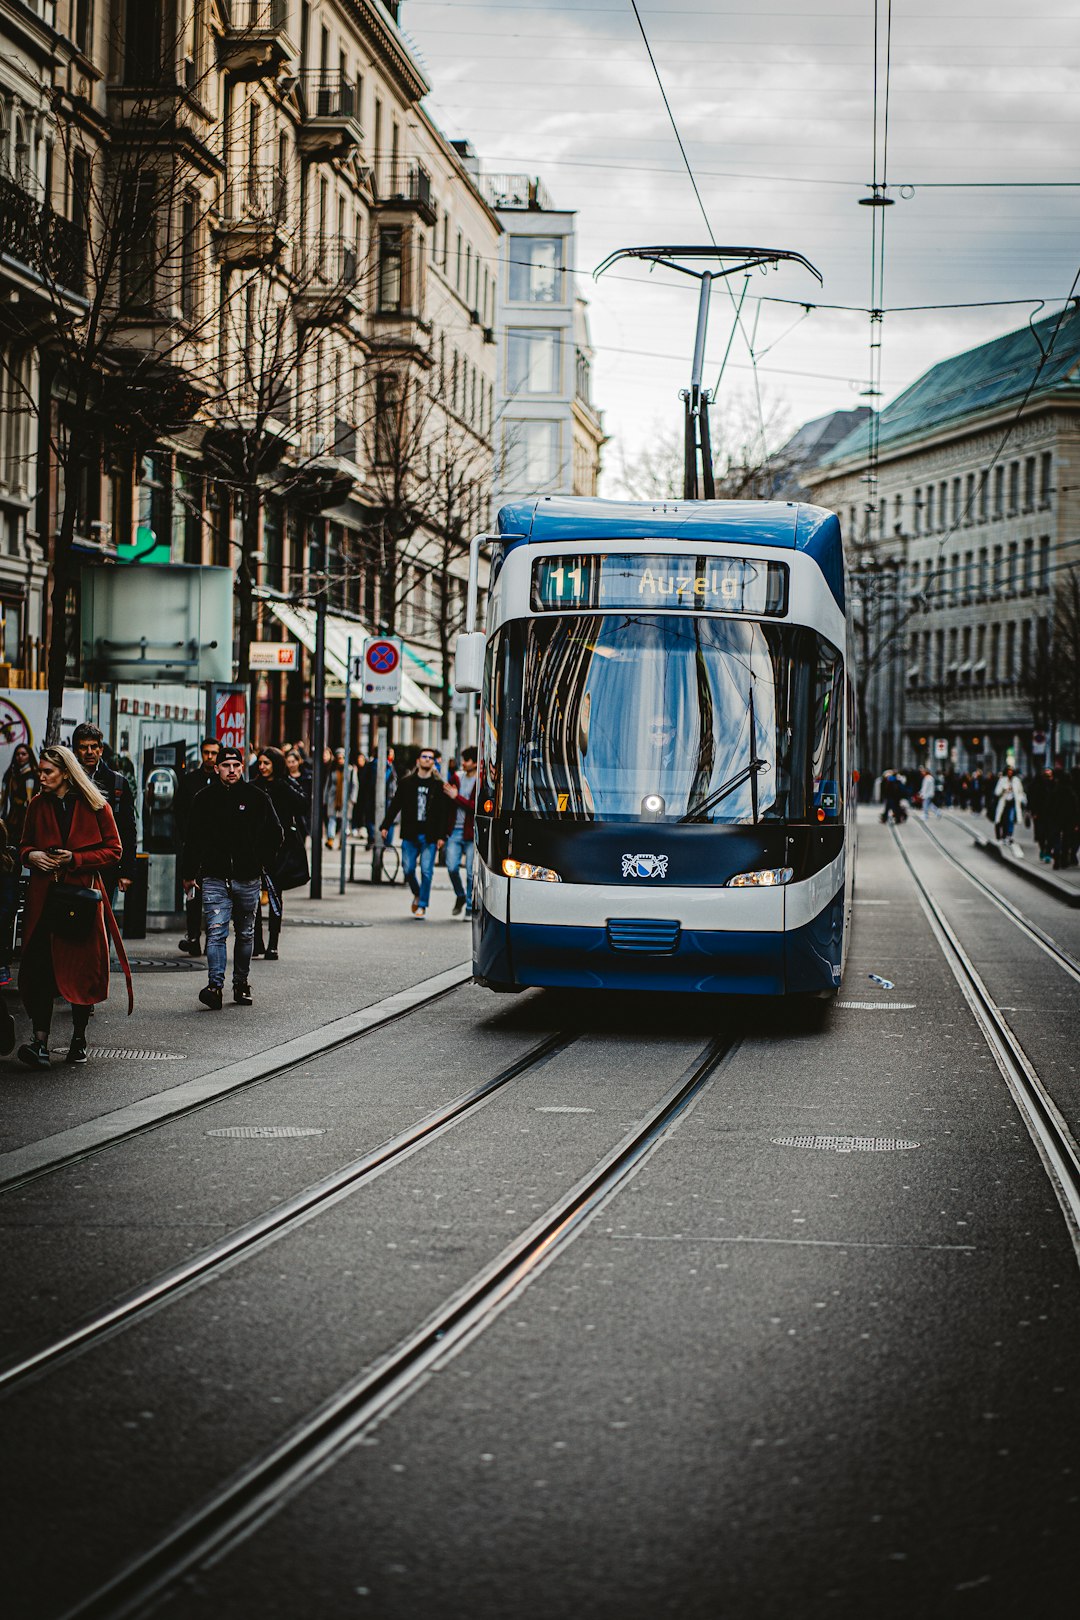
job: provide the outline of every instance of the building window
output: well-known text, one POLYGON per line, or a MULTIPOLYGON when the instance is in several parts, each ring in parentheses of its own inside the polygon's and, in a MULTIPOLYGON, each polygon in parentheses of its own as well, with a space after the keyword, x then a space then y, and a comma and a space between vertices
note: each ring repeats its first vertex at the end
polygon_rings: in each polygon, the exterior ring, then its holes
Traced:
POLYGON ((1034 538, 1025 538, 1023 552, 1021 589, 1024 595, 1030 595, 1034 587, 1034 538))
POLYGON ((1020 649, 1020 665, 1019 674, 1025 681, 1029 680, 1032 673, 1031 642, 1032 621, 1026 618, 1021 624, 1020 649))
POLYGON ((1002 678, 1007 683, 1011 683, 1015 677, 1016 637, 1016 623, 1010 620, 1005 627, 1004 662, 1002 678))
POLYGON ((127 85, 140 87, 154 85, 162 75, 162 56, 161 41, 162 33, 160 0, 126 0, 123 40, 124 81, 127 85))
POLYGON ((913 532, 917 535, 921 533, 924 513, 923 508, 923 492, 921 487, 915 487, 913 494, 913 532))
POLYGON ((988 589, 989 555, 987 547, 981 547, 978 556, 978 594, 980 600, 985 600, 988 589))
POLYGON ((1023 503, 1025 512, 1034 509, 1035 497, 1036 459, 1033 455, 1025 458, 1024 465, 1024 492, 1023 503))
POLYGON ((974 551, 966 551, 964 561, 963 588, 963 599, 965 603, 970 603, 974 586, 974 551))
POLYGON ((559 332, 555 329, 512 329, 508 330, 507 371, 507 388, 510 396, 556 393, 560 385, 560 351, 559 332))
POLYGON ((975 521, 975 473, 968 473, 965 480, 965 492, 964 521, 967 526, 975 521))
POLYGON ((556 421, 538 420, 507 420, 505 428, 504 466, 503 481, 506 487, 541 491, 556 482, 558 477, 558 441, 559 425, 556 421))
POLYGON ((944 480, 939 483, 938 490, 938 524, 939 530, 944 530, 948 524, 947 511, 948 489, 948 482, 944 480))
POLYGON ((1018 576, 1018 541, 1010 541, 1008 547, 1008 555, 1006 588, 1008 596, 1014 596, 1017 592, 1019 583, 1018 576))
POLYGON ((958 527, 961 519, 961 480, 958 476, 952 479, 951 491, 952 489, 951 522, 953 527, 958 527))
POLYGON ((926 486, 925 513, 926 532, 929 533, 933 531, 934 527, 934 506, 935 492, 933 484, 926 486))
POLYGON ((185 321, 194 322, 197 313, 196 282, 198 269, 196 207, 193 199, 188 197, 183 200, 181 212, 180 287, 181 314, 185 321))
POLYGON ((1050 588, 1050 548, 1051 544, 1049 536, 1042 536, 1039 541, 1039 560, 1038 589, 1043 592, 1050 588))
POLYGON ((990 475, 985 471, 979 475, 978 518, 980 523, 988 521, 988 504, 990 475))
POLYGON ((555 303, 560 301, 562 239, 526 236, 511 236, 509 240, 509 301, 525 303, 555 303))
POLYGON ((989 678, 991 682, 998 682, 1000 674, 1000 651, 1001 625, 996 623, 991 626, 990 641, 989 678))
POLYGON ((945 661, 945 638, 943 630, 936 630, 935 635, 935 642, 934 665, 935 683, 940 684, 944 681, 945 661))
POLYGON ((151 174, 144 173, 130 179, 126 185, 121 205, 120 221, 122 228, 120 276, 122 301, 126 307, 144 307, 152 301, 155 276, 156 232, 156 178, 151 174))
POLYGON ((391 374, 377 377, 375 395, 375 460, 377 465, 393 465, 399 453, 401 410, 401 391, 399 379, 391 374))
POLYGON ((1004 467, 999 465, 994 470, 993 518, 998 519, 1002 518, 1004 511, 1004 478, 1005 472, 1004 467))
POLYGON ((1020 464, 1018 460, 1010 462, 1008 470, 1008 511, 1011 516, 1017 513, 1019 505, 1019 490, 1020 464))
POLYGON ((379 255, 378 304, 380 312, 398 312, 402 309, 403 291, 403 232, 401 227, 383 227, 379 233, 379 255))
POLYGON ((1043 452, 1040 458, 1040 477, 1039 500, 1040 505, 1044 507, 1049 506, 1051 502, 1053 457, 1051 452, 1043 452))

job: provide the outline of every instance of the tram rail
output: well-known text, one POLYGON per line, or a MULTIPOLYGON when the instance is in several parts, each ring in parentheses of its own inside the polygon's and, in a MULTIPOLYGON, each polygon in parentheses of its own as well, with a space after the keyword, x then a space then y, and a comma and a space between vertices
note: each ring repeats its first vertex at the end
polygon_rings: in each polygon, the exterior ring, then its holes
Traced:
POLYGON ((444 1105, 370 1151, 244 1225, 181 1264, 160 1274, 30 1355, 0 1369, 0 1397, 17 1386, 139 1320, 186 1291, 211 1279, 246 1255, 286 1234, 314 1215, 332 1205, 436 1135, 472 1114, 495 1093, 527 1072, 533 1072, 573 1043, 577 1035, 560 1033, 547 1038, 488 1080, 444 1105))
POLYGON ((713 1038, 644 1118, 541 1216, 372 1368, 345 1385, 280 1442, 250 1464, 113 1577, 66 1611, 63 1620, 117 1620, 143 1613, 207 1560, 219 1558, 256 1526, 266 1520, 392 1408, 401 1404, 444 1362, 493 1322, 502 1309, 568 1244, 614 1192, 635 1173, 661 1139, 740 1046, 738 1035, 713 1038))
POLYGON ((1011 920, 1017 928, 1037 945, 1067 974, 1080 985, 1080 962, 1060 947, 1052 937, 995 888, 969 870, 947 847, 925 822, 919 822, 920 829, 930 840, 951 866, 957 870, 1011 920))
MULTIPOLYGON (((916 888, 918 899, 949 967, 987 1043, 1039 1155, 1061 1207, 1077 1260, 1080 1264, 1080 1149, 1067 1123, 942 910, 919 875, 896 827, 891 828, 892 836, 916 888)), ((1046 950, 1050 938, 1035 940, 1046 950)))
POLYGON ((331 1024, 328 1038, 321 1041, 311 1039, 315 1032, 286 1045, 284 1057, 269 1052, 263 1065, 258 1058, 236 1065, 242 1071, 255 1063, 255 1070, 208 1090, 200 1081, 185 1083, 172 1089, 178 1101, 170 1108, 167 1093, 116 1111, 116 1128, 87 1143, 81 1140, 99 1122, 94 1121, 0 1156, 0 1196, 18 1190, 43 1177, 212 1106, 224 1098, 237 1095, 349 1045, 429 1007, 473 981, 469 965, 434 976, 437 988, 418 996, 413 990, 397 994, 331 1024), (46 1149, 54 1139, 59 1144, 52 1156, 32 1165, 3 1174, 3 1159, 20 1166, 35 1149, 46 1149), (341 1022, 358 1023, 360 1027, 342 1031, 341 1022), (288 1047, 300 1044, 303 1049, 289 1054, 288 1047))

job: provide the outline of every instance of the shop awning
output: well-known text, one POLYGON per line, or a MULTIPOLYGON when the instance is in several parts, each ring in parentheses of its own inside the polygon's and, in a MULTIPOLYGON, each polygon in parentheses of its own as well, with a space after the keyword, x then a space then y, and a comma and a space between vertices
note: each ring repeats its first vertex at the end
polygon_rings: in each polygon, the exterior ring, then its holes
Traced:
MULTIPOLYGON (((360 623, 327 611, 325 625, 325 668, 328 675, 341 686, 345 684, 348 641, 352 637, 354 658, 361 654, 363 642, 372 633, 360 623)), ((268 599, 266 604, 286 630, 306 647, 309 652, 314 652, 316 638, 314 609, 268 599)), ((402 675, 402 697, 395 711, 400 714, 438 718, 443 711, 406 672, 402 675)), ((361 682, 352 681, 351 696, 362 701, 365 696, 361 682)))

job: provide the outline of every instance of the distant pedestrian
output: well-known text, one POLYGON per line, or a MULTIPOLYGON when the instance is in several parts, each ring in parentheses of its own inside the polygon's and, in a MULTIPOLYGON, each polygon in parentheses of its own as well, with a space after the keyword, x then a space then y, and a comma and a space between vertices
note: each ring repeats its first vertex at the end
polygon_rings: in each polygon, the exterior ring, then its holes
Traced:
POLYGON ((942 811, 935 801, 937 786, 935 775, 931 770, 925 770, 922 777, 920 792, 922 801, 923 820, 928 822, 931 808, 940 819, 942 811))
POLYGON ((118 867, 102 874, 110 907, 114 905, 117 889, 125 895, 135 878, 138 842, 134 798, 125 774, 109 768, 104 759, 104 738, 100 728, 90 723, 80 723, 72 733, 72 748, 88 777, 105 797, 112 811, 123 846, 123 853, 118 867))
POLYGON ((24 926, 24 943, 19 979, 20 996, 32 1022, 33 1040, 19 1048, 18 1057, 26 1066, 42 1069, 50 1067, 49 1039, 54 999, 59 995, 72 1005, 73 1030, 66 1061, 75 1065, 87 1062, 86 1028, 93 1005, 108 998, 110 961, 108 937, 110 933, 127 979, 129 1014, 133 1005, 130 975, 124 948, 104 891, 102 874, 118 865, 123 849, 110 806, 69 749, 59 746, 42 750, 39 770, 41 790, 28 809, 20 852, 31 871, 24 926))
POLYGON ((264 940, 261 900, 256 913, 253 955, 271 962, 279 960, 278 946, 283 918, 283 896, 285 891, 306 882, 310 876, 304 844, 307 831, 307 803, 298 782, 290 778, 282 752, 271 746, 259 751, 256 757, 256 772, 251 781, 270 798, 283 832, 283 842, 276 856, 266 869, 268 914, 266 944, 264 940))
POLYGON ((326 848, 335 848, 339 830, 342 840, 347 839, 350 806, 355 803, 357 795, 357 773, 354 766, 347 766, 344 748, 338 748, 331 757, 324 786, 323 797, 326 825, 326 848))
POLYGON ((38 789, 38 765, 32 749, 26 744, 19 744, 15 749, 10 763, 5 771, 0 789, 0 816, 8 831, 9 838, 13 846, 17 846, 21 840, 23 824, 30 801, 38 789))
POLYGON ((252 995, 248 980, 253 943, 255 911, 258 906, 264 869, 273 862, 282 842, 282 829, 267 794, 243 778, 244 759, 240 749, 225 747, 219 752, 214 781, 193 801, 181 862, 184 889, 189 896, 200 885, 207 924, 208 982, 198 999, 211 1010, 221 1010, 227 961, 227 943, 230 920, 234 928, 233 999, 237 1005, 252 1006, 252 995))
POLYGON ((380 828, 383 839, 387 840, 391 825, 399 813, 401 817, 402 871, 413 896, 410 909, 417 920, 426 920, 436 856, 443 845, 453 816, 444 789, 445 785, 435 772, 435 751, 425 747, 419 754, 415 770, 401 779, 387 809, 380 828), (415 875, 418 864, 420 869, 419 881, 415 875))
POLYGON ((468 746, 462 751, 460 773, 454 773, 444 789, 455 812, 455 818, 446 843, 446 867, 455 895, 453 914, 471 916, 474 859, 474 815, 477 784, 477 749, 468 746), (464 888, 459 874, 463 851, 466 863, 466 876, 464 888))
MULTIPOLYGON (((200 746, 200 763, 198 767, 186 770, 180 777, 174 803, 177 855, 182 853, 192 808, 196 797, 212 783, 216 781, 216 765, 222 744, 215 738, 206 736, 200 746)), ((196 888, 186 896, 186 936, 179 941, 179 950, 195 958, 202 955, 203 899, 201 892, 196 888)))
POLYGON ((999 779, 995 791, 996 806, 995 817, 995 826, 998 839, 1014 845, 1013 837, 1017 816, 1027 802, 1022 782, 1012 765, 1007 765, 1005 771, 999 779))

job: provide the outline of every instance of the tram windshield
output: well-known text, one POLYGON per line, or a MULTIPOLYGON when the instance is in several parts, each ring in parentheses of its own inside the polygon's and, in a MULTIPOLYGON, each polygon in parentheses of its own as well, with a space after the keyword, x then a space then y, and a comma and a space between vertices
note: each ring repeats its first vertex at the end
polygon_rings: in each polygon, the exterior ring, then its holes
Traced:
POLYGON ((515 801, 521 810, 546 818, 590 820, 696 820, 728 824, 805 817, 823 777, 838 778, 841 656, 815 633, 801 627, 666 613, 580 616, 527 620, 523 626, 522 725, 518 751, 515 801))

